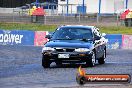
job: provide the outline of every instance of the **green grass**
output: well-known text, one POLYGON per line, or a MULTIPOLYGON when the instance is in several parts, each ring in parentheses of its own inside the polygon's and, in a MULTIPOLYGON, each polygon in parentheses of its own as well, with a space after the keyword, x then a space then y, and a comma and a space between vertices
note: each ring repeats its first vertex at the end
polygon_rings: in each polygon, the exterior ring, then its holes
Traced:
POLYGON ((132 27, 128 27, 120 26, 108 26, 110 27, 106 26, 103 26, 99 27, 101 32, 103 33, 110 34, 132 34, 132 27))
MULTIPOLYGON (((0 23, 0 29, 9 30, 26 30, 41 31, 53 31, 59 26, 55 25, 50 25, 36 24, 32 23, 32 24, 16 23, 0 23)), ((101 32, 103 33, 112 34, 132 34, 132 27, 117 26, 97 26, 99 27, 101 32)))
POLYGON ((11 30, 27 30, 40 31, 51 31, 55 30, 56 27, 57 29, 57 25, 46 25, 40 24, 36 24, 32 23, 32 24, 27 23, 29 24, 19 23, 0 23, 0 29, 11 30))

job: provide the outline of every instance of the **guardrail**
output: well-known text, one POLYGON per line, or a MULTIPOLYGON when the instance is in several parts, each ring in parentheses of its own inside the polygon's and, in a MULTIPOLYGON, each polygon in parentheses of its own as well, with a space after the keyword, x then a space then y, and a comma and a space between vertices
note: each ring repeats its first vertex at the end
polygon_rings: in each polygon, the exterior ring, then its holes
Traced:
MULTIPOLYGON (((44 37, 50 32, 44 31, 35 31, 19 30, 11 30, 13 31, 5 30, 0 30, 0 45, 22 45, 37 46, 42 46, 49 40, 44 37)), ((104 37, 108 39, 108 41, 107 48, 110 49, 132 49, 132 35, 128 35, 116 34, 108 34, 104 37)))
POLYGON ((34 31, 30 31, 22 30, 24 31, 16 30, 11 30, 13 31, 5 30, 0 30, 0 44, 3 45, 34 45, 34 38, 35 32, 34 31))

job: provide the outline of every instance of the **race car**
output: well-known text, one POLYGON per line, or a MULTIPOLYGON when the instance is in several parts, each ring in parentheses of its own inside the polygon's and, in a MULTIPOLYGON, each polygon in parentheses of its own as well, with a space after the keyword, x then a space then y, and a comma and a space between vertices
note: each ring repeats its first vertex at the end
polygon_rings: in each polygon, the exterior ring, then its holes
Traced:
POLYGON ((46 35, 46 39, 47 38, 50 40, 45 44, 44 45, 42 49, 42 66, 45 68, 49 68, 51 63, 54 62, 56 63, 56 65, 60 66, 64 63, 74 64, 79 63, 85 63, 85 65, 91 67, 95 66, 96 61, 98 61, 99 64, 103 64, 105 63, 106 53, 106 47, 107 39, 106 39, 103 37, 107 34, 103 33, 102 34, 99 32, 99 28, 95 27, 96 26, 92 26, 74 25, 67 25, 59 27, 58 27, 52 35, 46 35))

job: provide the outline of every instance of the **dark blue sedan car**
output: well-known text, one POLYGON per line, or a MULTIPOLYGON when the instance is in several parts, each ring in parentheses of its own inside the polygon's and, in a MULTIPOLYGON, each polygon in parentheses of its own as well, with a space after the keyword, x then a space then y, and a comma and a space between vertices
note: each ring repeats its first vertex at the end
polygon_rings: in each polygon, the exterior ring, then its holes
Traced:
POLYGON ((103 64, 105 63, 106 53, 106 46, 107 40, 104 38, 105 34, 100 34, 99 29, 93 26, 84 26, 78 25, 80 26, 74 25, 68 25, 66 26, 62 26, 56 29, 56 30, 52 35, 48 35, 45 37, 49 39, 49 40, 44 46, 42 49, 42 65, 44 68, 48 68, 52 62, 54 62, 58 65, 60 65, 63 63, 86 63, 86 66, 90 66, 91 67, 95 66, 96 61, 98 61, 99 64, 103 64))

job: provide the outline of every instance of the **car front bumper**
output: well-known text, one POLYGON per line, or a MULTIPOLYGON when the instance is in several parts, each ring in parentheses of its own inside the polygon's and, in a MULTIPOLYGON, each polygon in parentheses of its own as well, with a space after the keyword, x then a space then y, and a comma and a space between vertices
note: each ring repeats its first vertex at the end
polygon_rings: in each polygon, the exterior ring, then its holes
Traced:
POLYGON ((65 63, 76 62, 74 63, 78 62, 80 63, 81 62, 85 62, 90 59, 91 59, 92 53, 90 52, 51 52, 47 51, 49 52, 44 52, 42 53, 44 57, 44 58, 49 59, 51 60, 49 61, 57 62, 55 61, 59 62, 63 62, 65 63), (65 58, 61 57, 63 58, 61 58, 58 56, 64 54, 62 55, 66 54, 64 55, 69 55, 68 59, 67 57, 65 58))

